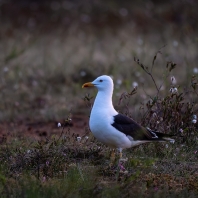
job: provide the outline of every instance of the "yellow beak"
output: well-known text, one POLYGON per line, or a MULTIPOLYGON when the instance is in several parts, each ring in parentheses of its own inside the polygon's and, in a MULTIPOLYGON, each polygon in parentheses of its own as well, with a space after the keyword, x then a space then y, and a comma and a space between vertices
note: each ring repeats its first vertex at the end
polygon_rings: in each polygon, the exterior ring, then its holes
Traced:
POLYGON ((91 83, 93 82, 89 82, 84 84, 83 83, 82 88, 89 87, 93 87, 95 85, 91 83))

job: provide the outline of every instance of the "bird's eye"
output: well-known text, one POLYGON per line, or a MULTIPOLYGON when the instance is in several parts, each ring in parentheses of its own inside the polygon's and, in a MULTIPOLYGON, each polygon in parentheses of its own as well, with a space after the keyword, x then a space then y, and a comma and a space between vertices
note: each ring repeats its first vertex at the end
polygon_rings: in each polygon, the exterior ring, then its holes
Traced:
POLYGON ((99 82, 103 82, 103 80, 99 80, 99 82))

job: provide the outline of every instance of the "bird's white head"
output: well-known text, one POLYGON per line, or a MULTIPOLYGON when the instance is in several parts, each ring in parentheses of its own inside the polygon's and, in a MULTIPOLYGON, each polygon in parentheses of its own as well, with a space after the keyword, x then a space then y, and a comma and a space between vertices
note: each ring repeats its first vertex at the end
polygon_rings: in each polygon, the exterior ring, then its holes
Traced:
POLYGON ((100 91, 112 91, 113 89, 113 81, 111 77, 106 75, 101 75, 103 76, 100 76, 93 81, 91 82, 86 83, 82 85, 82 88, 87 87, 93 87, 93 86, 97 88, 99 92, 100 91))

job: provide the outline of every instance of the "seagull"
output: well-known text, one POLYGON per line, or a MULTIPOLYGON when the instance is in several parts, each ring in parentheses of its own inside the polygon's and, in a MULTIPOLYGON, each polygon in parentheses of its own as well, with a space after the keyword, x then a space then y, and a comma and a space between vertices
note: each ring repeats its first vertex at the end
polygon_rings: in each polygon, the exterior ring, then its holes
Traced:
POLYGON ((106 75, 102 75, 95 79, 94 81, 83 84, 81 88, 91 87, 95 87, 99 90, 96 97, 92 108, 89 122, 89 126, 91 131, 96 139, 112 148, 117 148, 120 152, 120 159, 122 156, 122 150, 128 148, 134 147, 141 144, 149 142, 162 142, 169 141, 174 143, 174 139, 171 138, 172 135, 161 133, 142 126, 136 122, 132 119, 124 115, 117 112, 114 108, 112 101, 112 97, 113 93, 114 85, 113 81, 111 77, 106 75))

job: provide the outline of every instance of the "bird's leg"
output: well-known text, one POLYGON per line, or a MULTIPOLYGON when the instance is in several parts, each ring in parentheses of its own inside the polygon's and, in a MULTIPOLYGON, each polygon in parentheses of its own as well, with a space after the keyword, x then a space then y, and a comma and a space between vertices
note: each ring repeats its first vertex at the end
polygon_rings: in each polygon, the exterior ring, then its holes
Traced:
POLYGON ((118 148, 119 152, 119 159, 118 166, 121 172, 125 172, 126 170, 124 166, 124 164, 128 159, 127 158, 125 159, 122 158, 122 148, 118 148))
POLYGON ((119 159, 122 159, 122 148, 119 148, 119 159))
POLYGON ((119 154, 119 162, 122 158, 122 148, 118 148, 119 154))
POLYGON ((119 154, 119 161, 121 161, 125 162, 129 159, 127 158, 121 158, 123 157, 122 152, 122 148, 118 148, 119 154))
POLYGON ((112 166, 115 160, 115 149, 112 149, 110 159, 110 166, 112 166))

